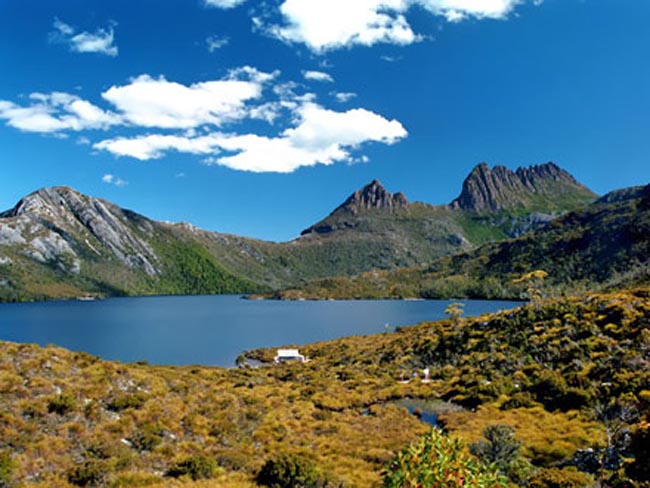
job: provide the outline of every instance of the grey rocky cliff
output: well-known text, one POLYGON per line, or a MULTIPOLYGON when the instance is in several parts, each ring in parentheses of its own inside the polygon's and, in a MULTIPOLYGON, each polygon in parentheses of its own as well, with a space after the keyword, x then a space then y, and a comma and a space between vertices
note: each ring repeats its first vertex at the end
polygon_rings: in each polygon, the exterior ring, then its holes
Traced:
POLYGON ((127 267, 140 269, 149 275, 154 275, 158 273, 156 265, 158 258, 146 241, 138 236, 136 230, 145 234, 152 232, 152 223, 143 217, 102 200, 85 196, 67 187, 54 187, 39 190, 25 197, 12 209, 0 215, 0 245, 21 245, 23 254, 43 263, 58 261, 59 266, 75 273, 79 271, 79 254, 89 251, 97 256, 107 252, 127 267))

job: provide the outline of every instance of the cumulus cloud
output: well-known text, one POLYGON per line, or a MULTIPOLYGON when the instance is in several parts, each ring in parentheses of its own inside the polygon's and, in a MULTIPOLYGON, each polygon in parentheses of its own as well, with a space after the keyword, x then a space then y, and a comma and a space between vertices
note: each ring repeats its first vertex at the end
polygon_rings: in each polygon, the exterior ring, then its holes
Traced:
POLYGON ((303 76, 306 80, 322 82, 334 82, 332 76, 327 73, 321 71, 309 70, 303 70, 302 73, 303 76))
POLYGON ((75 95, 61 92, 54 92, 50 94, 32 93, 29 97, 32 103, 26 106, 21 106, 7 100, 0 100, 0 119, 6 119, 8 125, 26 132, 54 133, 68 130, 77 131, 88 129, 105 129, 121 123, 121 117, 111 112, 105 111, 75 95))
POLYGON ((118 48, 114 43, 114 31, 112 25, 105 29, 100 27, 94 32, 83 32, 77 33, 75 28, 55 17, 53 24, 54 30, 50 35, 51 42, 67 44, 71 51, 82 53, 98 53, 113 57, 118 56, 118 48))
MULTIPOLYGON (((268 17, 257 17, 253 19, 257 27, 284 41, 294 43, 302 43, 315 52, 321 52, 356 45, 370 46, 379 43, 387 43, 405 45, 419 41, 423 38, 414 32, 405 15, 413 6, 420 6, 434 15, 444 17, 447 21, 456 22, 469 18, 486 19, 503 19, 519 4, 530 0, 326 0, 284 0, 279 7, 280 22, 269 21, 268 17)), ((534 4, 539 5, 542 0, 533 0, 534 4)))
POLYGON ((245 135, 228 138, 219 145, 226 151, 236 151, 236 154, 217 158, 217 163, 234 169, 257 172, 271 172, 290 173, 301 167, 319 164, 329 165, 339 161, 351 161, 350 150, 370 141, 391 144, 406 136, 407 132, 397 120, 388 120, 379 115, 364 109, 356 109, 345 112, 337 112, 325 109, 313 103, 306 103, 299 111, 301 119, 296 127, 285 130, 280 137, 271 138, 254 135, 245 135))
POLYGON ((307 102, 301 106, 297 112, 299 119, 296 126, 285 130, 275 137, 271 137, 254 134, 232 134, 214 133, 198 137, 154 135, 132 138, 120 138, 102 141, 93 146, 97 149, 106 150, 120 156, 128 156, 143 160, 162 157, 167 151, 174 151, 210 155, 203 161, 209 164, 217 164, 238 170, 257 172, 273 172, 286 173, 294 171, 300 167, 320 164, 329 165, 335 162, 352 160, 351 151, 368 142, 379 142, 391 145, 408 134, 397 120, 388 120, 381 116, 365 109, 355 109, 344 112, 337 112, 326 109, 312 102, 307 102))
POLYGON ((408 8, 407 0, 314 0, 307 2, 300 0, 286 0, 279 6, 283 23, 268 26, 268 32, 281 39, 289 42, 304 43, 311 49, 317 52, 353 45, 364 45, 368 46, 381 42, 400 44, 409 44, 417 41, 418 37, 412 30, 403 14, 408 8))
POLYGON ((123 187, 128 185, 128 182, 114 175, 110 174, 105 174, 102 178, 102 182, 109 184, 119 187, 123 187))
MULTIPOLYGON (((338 162, 356 162, 366 160, 359 150, 366 143, 392 144, 408 135, 401 123, 363 108, 340 111, 331 110, 316 103, 316 96, 298 82, 278 82, 279 72, 266 73, 247 66, 229 71, 222 79, 185 85, 164 78, 141 75, 120 86, 114 86, 101 93, 104 103, 111 106, 111 110, 105 110, 76 95, 60 92, 30 94, 28 103, 22 105, 6 100, 0 100, 0 120, 6 120, 7 124, 23 131, 44 133, 66 138, 71 131, 117 128, 111 135, 92 141, 87 134, 79 134, 76 138, 78 144, 91 144, 94 150, 105 151, 117 156, 145 160, 159 159, 171 152, 200 156, 206 164, 216 164, 239 170, 257 172, 290 172, 304 166, 329 165, 338 162), (260 121, 269 123, 264 128, 260 121)), ((328 82, 328 74, 321 72, 305 72, 305 78, 328 82)), ((119 186, 127 183, 108 173, 103 181, 119 186)), ((338 101, 348 101, 356 94, 330 92, 338 101)))
POLYGON ((224 9, 230 9, 244 3, 247 0, 205 0, 205 5, 209 7, 214 7, 224 9))
POLYGON ((148 75, 142 75, 132 80, 128 85, 114 86, 102 93, 102 97, 115 106, 125 119, 135 125, 146 127, 171 128, 191 128, 206 124, 221 125, 225 122, 241 119, 247 115, 246 102, 261 97, 264 83, 273 79, 277 75, 262 72, 250 67, 244 67, 230 72, 226 79, 196 83, 188 86, 175 82, 168 81, 164 77, 154 78, 148 75))

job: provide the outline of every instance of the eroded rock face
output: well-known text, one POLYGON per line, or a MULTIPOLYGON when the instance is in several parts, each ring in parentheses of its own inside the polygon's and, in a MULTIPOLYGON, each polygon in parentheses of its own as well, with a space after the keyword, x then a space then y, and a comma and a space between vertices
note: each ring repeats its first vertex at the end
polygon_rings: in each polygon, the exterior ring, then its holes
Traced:
POLYGON ((393 194, 387 191, 378 180, 373 180, 372 182, 352 194, 339 208, 348 210, 355 214, 362 209, 368 210, 377 209, 390 210, 404 208, 408 208, 409 203, 404 194, 400 192, 393 194))
MULTIPOLYGON (((351 195, 338 207, 329 216, 356 216, 366 211, 393 212, 397 210, 404 210, 408 209, 410 205, 405 195, 400 192, 394 194, 386 190, 378 180, 374 180, 362 188, 356 191, 351 195)), ((302 231, 300 236, 307 236, 311 234, 326 234, 338 230, 355 227, 355 223, 343 220, 337 221, 334 225, 326 219, 302 231)))
POLYGON ((108 253, 128 267, 141 269, 149 275, 154 275, 158 273, 156 266, 158 258, 146 241, 138 236, 133 227, 146 234, 152 232, 152 224, 145 218, 99 199, 84 196, 68 187, 43 188, 25 197, 12 209, 0 215, 0 244, 9 245, 20 245, 22 253, 42 263, 59 261, 66 270, 77 273, 80 269, 79 253, 89 250, 99 256, 108 253), (94 245, 89 241, 95 239, 94 245))
POLYGON ((573 176, 550 161, 549 163, 522 168, 513 171, 503 166, 496 166, 491 169, 487 163, 482 163, 476 166, 464 182, 461 194, 449 205, 453 208, 474 211, 496 211, 515 208, 519 206, 527 206, 544 198, 564 197, 573 193, 587 199, 591 196, 596 197, 588 189, 575 180, 573 176))

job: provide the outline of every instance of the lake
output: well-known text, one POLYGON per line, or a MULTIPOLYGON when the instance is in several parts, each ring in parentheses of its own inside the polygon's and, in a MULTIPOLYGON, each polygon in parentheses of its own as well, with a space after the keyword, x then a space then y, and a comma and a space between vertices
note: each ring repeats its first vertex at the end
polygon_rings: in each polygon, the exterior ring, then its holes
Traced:
MULTIPOLYGON (((445 318, 444 310, 451 301, 367 300, 341 301, 270 301, 244 300, 240 296, 222 295, 218 296, 177 296, 116 298, 97 301, 63 301, 11 304, 0 304, 0 340, 44 345, 52 344, 76 351, 84 351, 107 359, 128 362, 144 360, 154 364, 184 365, 195 364, 231 367, 240 352, 256 348, 308 343, 346 336, 385 332, 387 324, 392 327, 445 318)), ((516 307, 519 302, 464 300, 466 316, 516 307)))

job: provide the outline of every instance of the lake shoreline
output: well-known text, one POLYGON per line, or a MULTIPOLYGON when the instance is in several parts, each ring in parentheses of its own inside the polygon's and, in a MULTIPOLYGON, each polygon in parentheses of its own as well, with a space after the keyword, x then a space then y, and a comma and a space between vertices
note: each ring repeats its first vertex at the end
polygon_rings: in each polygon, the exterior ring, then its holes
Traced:
MULTIPOLYGON (((149 364, 182 365, 202 365, 232 367, 241 353, 262 348, 277 348, 289 345, 301 345, 352 336, 377 334, 414 324, 447 318, 445 310, 452 300, 332 300, 307 301, 244 300, 242 295, 168 295, 164 296, 118 297, 92 301, 64 300, 0 305, 3 320, 0 324, 0 339, 18 343, 53 344, 75 351, 83 351, 101 358, 129 363, 146 360, 149 364)), ((463 300, 466 317, 518 307, 523 302, 463 300)))

